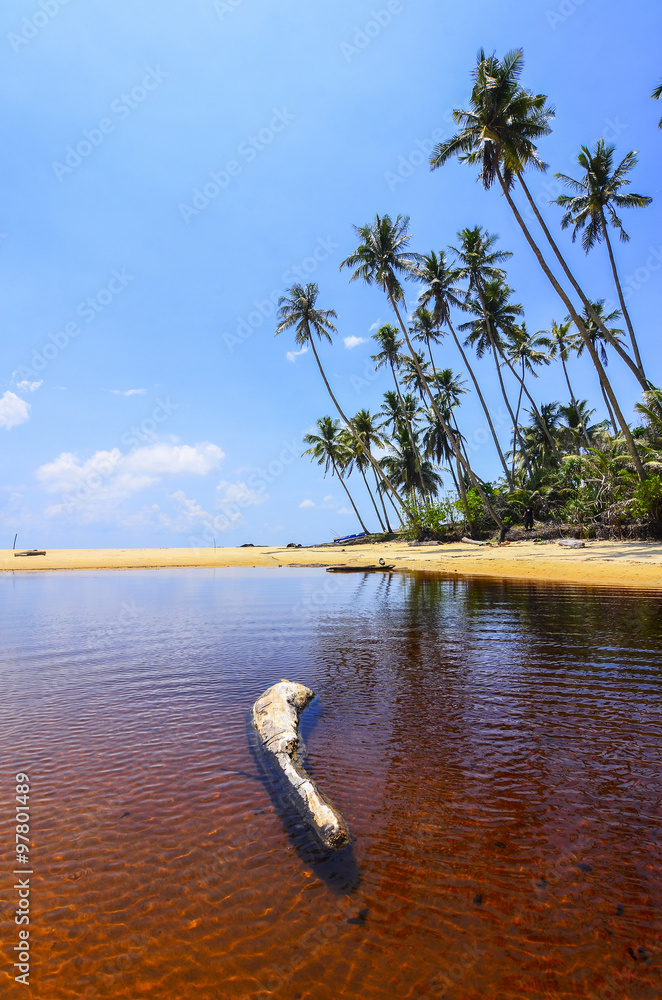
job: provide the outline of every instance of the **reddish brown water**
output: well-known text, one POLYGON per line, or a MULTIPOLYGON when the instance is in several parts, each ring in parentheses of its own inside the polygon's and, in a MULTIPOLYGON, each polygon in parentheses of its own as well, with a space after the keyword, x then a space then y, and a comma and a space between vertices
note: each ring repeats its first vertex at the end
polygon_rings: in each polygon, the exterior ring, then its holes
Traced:
POLYGON ((662 996, 660 838, 662 663, 661 600, 651 595, 404 576, 332 577, 319 570, 34 574, 3 578, 0 747, 2 761, 3 925, 0 978, 3 997, 190 1000, 447 998, 657 1000, 662 996), (320 696, 302 718, 311 769, 322 788, 342 811, 355 837, 351 854, 326 865, 311 860, 271 796, 248 743, 247 713, 256 696, 281 677, 306 683, 320 696), (21 769, 30 774, 32 820, 31 987, 13 983, 16 894, 13 885, 13 775, 21 769))

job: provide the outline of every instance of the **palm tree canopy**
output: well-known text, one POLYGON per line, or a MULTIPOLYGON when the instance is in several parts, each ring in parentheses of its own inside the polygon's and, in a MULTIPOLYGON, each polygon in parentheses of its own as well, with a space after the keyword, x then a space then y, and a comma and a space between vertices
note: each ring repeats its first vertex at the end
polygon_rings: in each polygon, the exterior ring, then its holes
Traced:
POLYGON ((550 343, 550 356, 554 358, 557 354, 564 362, 568 361, 570 350, 574 349, 579 343, 584 344, 578 334, 569 332, 573 324, 571 319, 567 319, 566 322, 559 324, 553 319, 550 330, 540 332, 548 336, 550 343))
POLYGON ((394 368, 399 368, 402 362, 402 356, 399 352, 404 341, 399 338, 399 332, 397 328, 391 324, 383 324, 373 335, 373 339, 377 342, 381 349, 377 354, 371 356, 371 360, 375 363, 376 370, 387 364, 391 365, 394 368))
POLYGON ((521 363, 524 368, 537 377, 534 367, 550 364, 554 345, 552 340, 547 335, 547 331, 542 331, 529 335, 525 323, 509 326, 504 332, 506 341, 506 355, 511 363, 521 363))
POLYGON ((396 301, 402 299, 403 294, 399 277, 408 278, 414 276, 416 266, 422 259, 420 255, 406 249, 412 237, 409 231, 409 217, 398 216, 393 222, 388 214, 380 217, 377 213, 374 223, 358 227, 353 227, 361 242, 354 253, 341 262, 340 269, 346 267, 354 269, 349 281, 361 279, 367 284, 376 283, 396 301))
POLYGON ((461 162, 479 165, 482 184, 486 189, 491 187, 501 167, 505 184, 509 189, 515 176, 529 165, 544 172, 546 164, 539 158, 535 141, 551 132, 549 121, 554 115, 554 111, 543 94, 535 95, 521 86, 520 79, 524 64, 523 51, 519 49, 511 50, 500 61, 495 54, 487 56, 482 48, 477 54, 477 63, 472 75, 474 81, 468 110, 455 109, 452 116, 461 129, 457 134, 439 144, 433 151, 430 162, 432 170, 441 166, 454 156, 458 156, 461 162))
POLYGON ((493 347, 500 351, 503 344, 500 334, 509 335, 516 326, 516 319, 524 312, 521 304, 509 302, 513 290, 506 284, 496 279, 486 283, 483 289, 484 306, 478 299, 470 299, 466 306, 475 314, 475 319, 460 325, 459 330, 469 331, 465 344, 473 346, 479 359, 493 347))
POLYGON ((380 426, 391 424, 395 432, 399 432, 403 428, 408 434, 407 419, 412 429, 417 421, 421 412, 420 402, 413 394, 405 393, 402 398, 404 409, 395 390, 389 390, 384 393, 384 402, 379 414, 385 419, 380 426))
POLYGON ((304 435, 303 442, 311 446, 302 454, 312 456, 312 460, 316 460, 318 465, 324 465, 324 474, 326 475, 330 468, 342 470, 347 464, 351 457, 351 453, 347 447, 347 442, 340 428, 340 421, 334 420, 329 416, 324 416, 316 422, 318 434, 310 433, 304 435))
POLYGON ((621 241, 628 242, 629 238, 615 209, 645 207, 651 203, 652 198, 630 192, 621 194, 622 189, 630 184, 627 175, 638 163, 636 151, 630 151, 617 167, 613 166, 615 145, 608 145, 600 138, 592 151, 586 146, 581 147, 578 162, 585 172, 581 180, 576 180, 562 173, 555 174, 575 195, 560 195, 553 203, 567 209, 561 221, 562 228, 573 227, 573 242, 583 230, 582 245, 586 253, 604 239, 607 221, 617 230, 621 241))
POLYGON ((286 295, 280 297, 278 314, 279 324, 276 330, 276 335, 292 327, 296 329, 296 343, 302 346, 307 345, 311 340, 313 330, 320 339, 325 338, 330 342, 332 341, 331 332, 337 332, 331 321, 337 317, 335 310, 320 310, 315 307, 319 291, 317 284, 310 283, 306 285, 296 284, 291 287, 286 295))
MULTIPOLYGON (((582 316, 584 325, 587 333, 600 355, 603 364, 608 365, 608 356, 606 352, 606 341, 589 308, 585 307, 582 316)), ((590 303, 592 310, 614 339, 620 342, 621 338, 624 333, 622 329, 614 327, 607 327, 607 323, 612 323, 621 316, 620 311, 615 310, 607 315, 604 310, 604 298, 590 303)), ((585 345, 583 340, 578 339, 575 343, 575 349, 579 357, 582 353, 585 345)))
POLYGON ((415 276, 424 285, 423 290, 419 298, 420 307, 428 309, 432 306, 432 316, 434 324, 438 327, 449 321, 451 305, 461 309, 460 289, 455 287, 455 283, 459 278, 459 274, 456 268, 452 268, 447 265, 444 250, 437 253, 431 251, 429 255, 424 255, 415 270, 415 276))
POLYGON ((468 282, 466 296, 488 280, 505 280, 505 271, 498 266, 512 256, 512 252, 494 249, 499 236, 484 230, 482 226, 466 227, 457 233, 460 247, 448 247, 457 259, 456 279, 468 282))

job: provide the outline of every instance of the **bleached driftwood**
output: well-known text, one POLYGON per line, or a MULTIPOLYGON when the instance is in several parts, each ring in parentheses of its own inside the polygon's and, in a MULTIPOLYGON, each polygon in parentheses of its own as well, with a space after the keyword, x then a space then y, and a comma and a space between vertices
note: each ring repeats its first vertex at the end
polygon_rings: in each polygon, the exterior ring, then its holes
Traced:
POLYGON ((481 546, 485 546, 490 544, 489 540, 484 541, 472 539, 466 536, 462 538, 462 542, 481 546))
POLYGON ((576 539, 562 539, 558 541, 558 545, 568 548, 577 549, 586 547, 584 541, 576 539))
POLYGON ((336 850, 345 845, 349 838, 349 832, 341 815, 322 794, 297 760, 299 745, 298 725, 300 714, 314 697, 314 692, 304 685, 284 680, 270 687, 255 703, 252 712, 252 719, 264 752, 270 757, 286 783, 289 797, 302 818, 312 829, 326 848, 336 850))

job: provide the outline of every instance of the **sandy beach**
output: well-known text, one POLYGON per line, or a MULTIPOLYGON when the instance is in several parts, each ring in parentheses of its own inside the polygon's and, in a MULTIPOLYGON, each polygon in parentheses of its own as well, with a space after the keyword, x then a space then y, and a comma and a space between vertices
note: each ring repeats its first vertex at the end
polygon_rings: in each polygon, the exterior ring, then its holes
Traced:
POLYGON ((543 544, 525 541, 501 546, 476 546, 464 543, 410 546, 407 542, 370 543, 343 548, 342 545, 299 548, 259 547, 236 548, 90 549, 47 550, 46 555, 18 557, 10 550, 0 550, 0 572, 30 572, 52 570, 142 569, 283 566, 293 567, 376 564, 381 557, 398 570, 437 572, 485 577, 643 589, 659 589, 662 585, 662 543, 586 541, 584 549, 566 549, 555 543, 543 544))

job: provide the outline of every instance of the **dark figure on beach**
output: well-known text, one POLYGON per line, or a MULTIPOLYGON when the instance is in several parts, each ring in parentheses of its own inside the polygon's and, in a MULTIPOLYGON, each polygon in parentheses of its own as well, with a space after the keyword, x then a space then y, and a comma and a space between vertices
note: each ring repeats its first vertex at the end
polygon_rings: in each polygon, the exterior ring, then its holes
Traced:
POLYGON ((530 505, 527 505, 524 514, 524 527, 525 531, 529 531, 533 529, 534 517, 533 511, 530 505))

